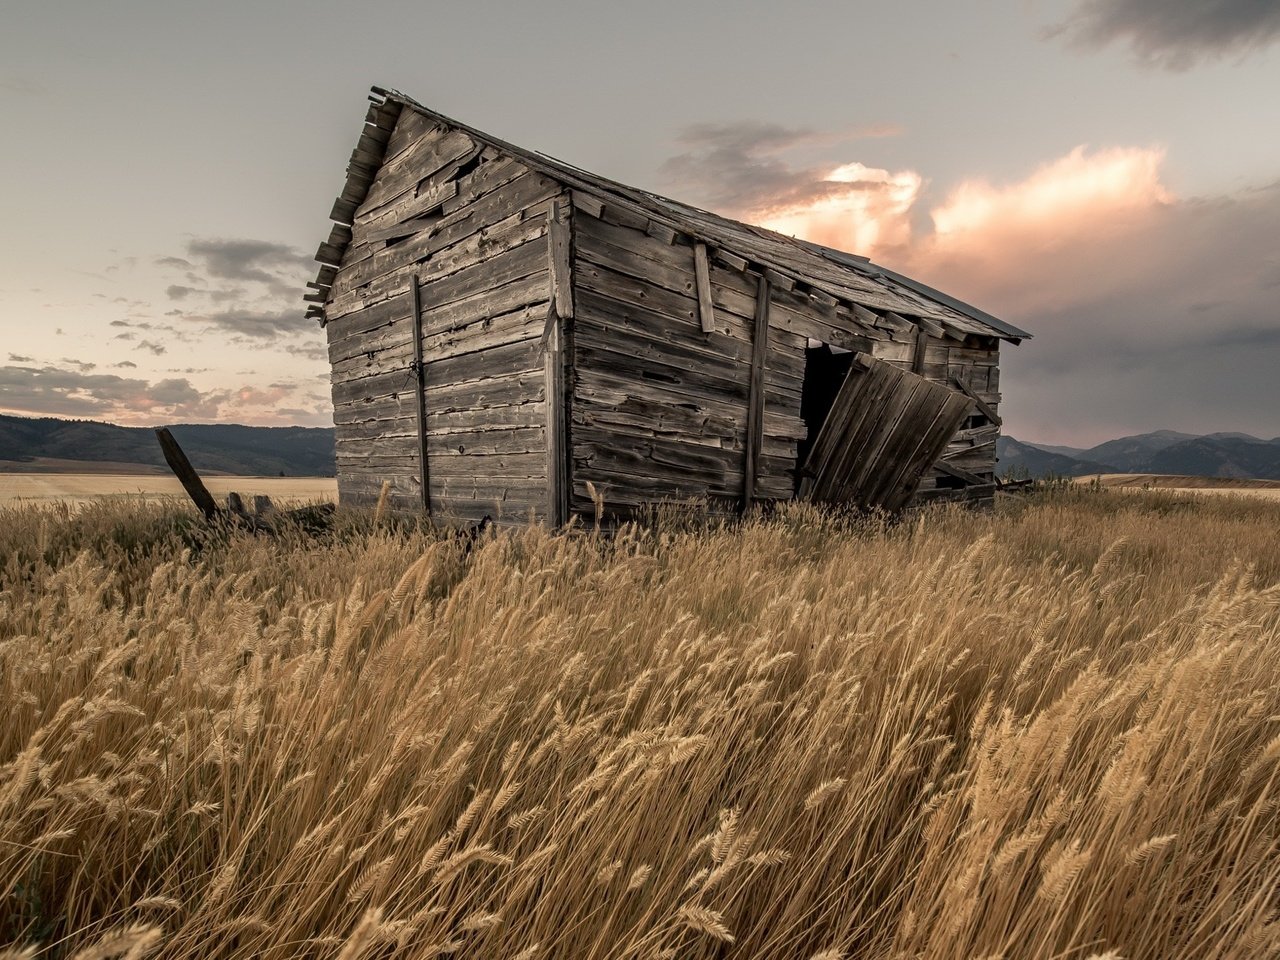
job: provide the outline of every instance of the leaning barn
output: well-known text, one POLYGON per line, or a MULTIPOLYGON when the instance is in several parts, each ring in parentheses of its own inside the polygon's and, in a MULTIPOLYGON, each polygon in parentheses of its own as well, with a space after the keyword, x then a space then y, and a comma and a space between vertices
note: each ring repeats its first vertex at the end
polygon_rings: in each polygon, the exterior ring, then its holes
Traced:
POLYGON ((611 518, 625 518, 658 501, 697 498, 712 511, 738 511, 753 504, 797 497, 894 510, 910 501, 941 497, 990 498, 995 488, 995 443, 999 430, 999 346, 1029 335, 976 309, 861 258, 727 219, 596 176, 452 121, 395 92, 377 89, 332 217, 337 223, 316 257, 322 263, 308 312, 326 327, 331 365, 340 498, 344 504, 371 500, 389 480, 394 503, 448 520, 564 521, 593 511, 593 488, 611 518))

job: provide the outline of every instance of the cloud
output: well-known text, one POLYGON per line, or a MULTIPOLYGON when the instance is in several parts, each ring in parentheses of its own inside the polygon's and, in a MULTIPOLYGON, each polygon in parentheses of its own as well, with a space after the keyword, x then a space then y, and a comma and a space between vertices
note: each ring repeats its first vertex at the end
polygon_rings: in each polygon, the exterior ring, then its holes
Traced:
POLYGON ((166 287, 166 295, 172 300, 181 300, 185 299, 192 294, 198 292, 194 287, 183 285, 174 284, 166 287))
POLYGON ((137 368, 137 364, 133 361, 125 360, 112 364, 112 368, 137 368))
POLYGON ((297 344, 293 343, 286 344, 283 349, 290 354, 307 360, 319 362, 328 363, 328 349, 323 342, 297 344))
POLYGON ((1140 64, 1177 70, 1187 69, 1202 59, 1247 54, 1280 41, 1280 5, 1271 0, 1082 0, 1067 20, 1050 31, 1050 36, 1063 36, 1075 47, 1100 48, 1115 42, 1127 42, 1140 64))
POLYGON ((270 340, 286 335, 300 333, 315 334, 315 323, 306 318, 301 311, 296 309, 268 312, 237 308, 207 315, 198 318, 221 330, 260 340, 270 340))
POLYGON ((137 345, 137 349, 144 349, 150 351, 153 355, 158 356, 165 354, 168 350, 164 344, 150 340, 140 340, 137 345))
POLYGON ((916 180, 852 163, 818 169, 779 161, 769 174, 779 193, 771 196, 759 180, 724 212, 875 259, 1030 330, 1036 339, 1003 351, 1007 426, 1012 434, 1049 442, 1097 441, 1113 434, 1165 427, 1188 430, 1243 430, 1266 436, 1280 435, 1280 381, 1273 369, 1280 340, 1280 256, 1273 239, 1280 234, 1280 183, 1221 196, 1179 199, 1162 179, 1165 151, 1157 146, 1076 149, 1004 184, 974 178, 954 185, 927 209, 916 180), (831 184, 846 176, 861 186, 861 193, 833 194, 831 184))
POLYGON ((203 394, 185 380, 163 380, 153 384, 145 380, 109 374, 95 374, 49 366, 0 366, 0 403, 7 412, 95 417, 137 422, 148 421, 156 416, 206 418, 217 415, 220 400, 217 393, 203 394))
POLYGON ((11 363, 30 363, 34 362, 34 358, 11 353, 7 356, 11 363))
MULTIPOLYGON (((332 421, 328 401, 310 407, 313 393, 301 384, 278 382, 265 385, 246 385, 236 389, 202 390, 186 378, 166 378, 155 381, 112 374, 93 373, 51 365, 32 366, 16 365, 0 366, 0 410, 18 414, 80 417, 139 425, 175 420, 255 423, 269 425, 300 423, 327 425, 332 421)), ((132 366, 128 361, 114 366, 132 366)))
POLYGON ((781 213, 823 201, 839 203, 876 190, 875 183, 887 173, 851 164, 826 172, 811 166, 796 168, 783 155, 805 148, 825 146, 857 138, 898 135, 902 128, 892 124, 878 124, 838 134, 825 134, 806 129, 754 121, 721 124, 699 124, 685 128, 678 140, 686 151, 671 158, 663 166, 661 173, 666 181, 680 184, 681 191, 718 210, 772 210, 781 213))
MULTIPOLYGON (((197 238, 188 242, 187 249, 192 268, 212 279, 262 285, 271 296, 295 295, 301 287, 303 279, 314 267, 310 257, 285 244, 253 239, 229 239, 197 238)), ((241 290, 224 291, 223 299, 236 299, 243 296, 241 290)))

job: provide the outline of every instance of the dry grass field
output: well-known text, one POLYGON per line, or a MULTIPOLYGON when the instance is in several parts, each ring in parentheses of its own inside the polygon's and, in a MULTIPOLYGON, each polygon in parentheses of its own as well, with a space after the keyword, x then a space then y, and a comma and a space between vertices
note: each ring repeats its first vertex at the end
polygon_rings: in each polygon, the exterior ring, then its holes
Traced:
POLYGON ((1124 491, 1157 490, 1181 494, 1212 495, 1229 495, 1280 500, 1280 481, 1259 479, 1188 476, 1153 474, 1106 474, 1074 478, 1074 483, 1124 491))
POLYGON ((677 518, 611 538, 516 531, 469 540, 340 513, 329 534, 268 539, 206 532, 168 505, 0 508, 0 938, 3 957, 664 958, 1061 958, 1260 958, 1280 954, 1280 504, 1060 488, 988 515, 930 511, 894 525, 840 521, 798 506, 736 529, 700 529, 677 518))
MULTIPOLYGON (((178 480, 170 473, 56 473, 52 472, 10 473, 0 472, 0 506, 61 501, 80 504, 105 498, 141 498, 185 501, 187 497, 178 480)), ((211 493, 220 499, 233 490, 246 495, 265 494, 282 503, 317 500, 337 501, 337 483, 333 477, 255 477, 210 475, 203 478, 211 493)))

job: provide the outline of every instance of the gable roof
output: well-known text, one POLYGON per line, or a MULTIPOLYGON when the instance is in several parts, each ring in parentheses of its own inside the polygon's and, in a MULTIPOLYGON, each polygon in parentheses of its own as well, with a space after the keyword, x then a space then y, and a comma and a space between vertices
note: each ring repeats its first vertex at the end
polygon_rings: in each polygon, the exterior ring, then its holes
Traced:
POLYGON ((325 323, 324 304, 352 234, 351 225, 380 168, 388 140, 402 109, 411 109, 444 126, 464 132, 480 144, 502 151, 533 169, 601 203, 616 204, 647 217, 661 227, 688 236, 756 266, 789 284, 804 284, 818 297, 846 304, 866 324, 874 323, 873 310, 937 324, 945 331, 994 337, 1016 342, 1032 336, 1021 329, 920 282, 873 263, 869 259, 747 224, 593 174, 555 158, 511 144, 433 111, 404 94, 374 86, 364 131, 348 165, 346 183, 330 214, 336 225, 315 256, 322 266, 306 299, 312 303, 306 314, 325 323))

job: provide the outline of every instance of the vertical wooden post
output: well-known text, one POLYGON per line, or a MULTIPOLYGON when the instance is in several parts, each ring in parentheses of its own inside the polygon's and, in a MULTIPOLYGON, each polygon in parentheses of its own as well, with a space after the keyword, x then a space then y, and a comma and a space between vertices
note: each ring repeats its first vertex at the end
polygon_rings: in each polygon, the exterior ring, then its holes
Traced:
POLYGON ((568 522, 572 478, 570 467, 571 455, 570 440, 571 408, 573 385, 573 341, 572 324, 574 313, 572 275, 572 236, 569 205, 564 198, 557 198, 551 202, 548 217, 548 258, 551 289, 547 325, 544 335, 545 388, 547 417, 548 522, 555 528, 568 522))
POLYGON ((913 360, 912 369, 915 374, 924 376, 927 345, 929 339, 929 335, 922 327, 917 330, 913 360))
POLYGON ((418 275, 414 274, 411 278, 411 300, 413 315, 413 335, 414 355, 413 368, 416 374, 416 402, 420 484, 423 510, 428 516, 431 512, 430 501, 428 459, 427 420, 425 390, 426 382, 422 342, 423 338, 420 281, 418 275))
POLYGON ((710 279, 706 244, 697 241, 694 246, 694 258, 696 287, 699 306, 699 317, 701 328, 704 333, 714 332, 715 326, 714 304, 710 279))
POLYGON ((768 347, 770 281, 762 275, 758 281, 749 386, 747 428, 745 451, 743 500, 740 508, 744 513, 750 510, 754 500, 759 457, 763 436, 764 402, 764 376, 768 347))

